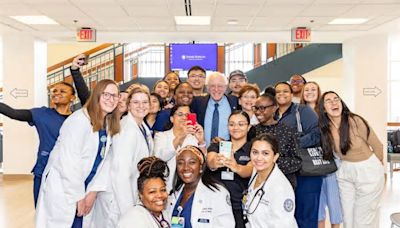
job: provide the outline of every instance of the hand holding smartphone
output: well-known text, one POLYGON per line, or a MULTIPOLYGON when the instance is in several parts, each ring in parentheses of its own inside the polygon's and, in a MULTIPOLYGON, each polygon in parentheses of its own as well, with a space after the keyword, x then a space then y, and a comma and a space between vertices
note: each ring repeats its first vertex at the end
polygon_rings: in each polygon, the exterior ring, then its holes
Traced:
POLYGON ((187 120, 191 122, 189 124, 193 126, 196 125, 197 120, 196 113, 189 113, 187 116, 187 120))
POLYGON ((226 158, 230 158, 231 157, 232 149, 232 143, 229 141, 223 141, 219 142, 219 153, 225 156, 226 158))

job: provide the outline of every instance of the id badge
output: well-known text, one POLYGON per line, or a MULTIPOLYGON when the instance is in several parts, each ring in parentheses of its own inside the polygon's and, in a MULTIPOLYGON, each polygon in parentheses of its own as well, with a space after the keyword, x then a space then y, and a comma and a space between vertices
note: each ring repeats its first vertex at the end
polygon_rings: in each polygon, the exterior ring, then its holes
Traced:
POLYGON ((221 174, 221 180, 234 180, 234 172, 228 171, 222 171, 221 174))
POLYGON ((184 217, 173 216, 171 220, 171 228, 184 228, 185 221, 184 217))

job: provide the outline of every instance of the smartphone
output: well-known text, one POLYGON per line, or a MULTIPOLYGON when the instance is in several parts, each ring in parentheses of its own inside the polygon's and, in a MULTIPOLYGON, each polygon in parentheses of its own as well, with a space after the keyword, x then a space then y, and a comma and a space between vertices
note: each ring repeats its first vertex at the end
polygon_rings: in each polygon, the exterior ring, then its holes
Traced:
POLYGON ((81 66, 89 64, 88 63, 88 56, 86 56, 78 59, 78 64, 81 66))
POLYGON ((189 113, 187 116, 187 120, 191 121, 190 122, 190 125, 194 125, 192 126, 196 125, 197 120, 196 115, 196 113, 189 113))
POLYGON ((228 158, 232 157, 231 156, 232 150, 232 143, 229 141, 223 141, 219 142, 219 153, 223 155, 228 158))

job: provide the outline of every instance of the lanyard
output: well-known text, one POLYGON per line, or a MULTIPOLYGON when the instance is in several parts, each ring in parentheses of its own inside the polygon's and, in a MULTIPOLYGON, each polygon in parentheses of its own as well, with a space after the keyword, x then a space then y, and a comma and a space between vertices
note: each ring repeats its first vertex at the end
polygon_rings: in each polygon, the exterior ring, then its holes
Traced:
POLYGON ((140 125, 139 128, 142 134, 143 135, 146 142, 146 144, 148 148, 149 154, 150 152, 150 147, 147 136, 145 128, 143 125, 140 125))

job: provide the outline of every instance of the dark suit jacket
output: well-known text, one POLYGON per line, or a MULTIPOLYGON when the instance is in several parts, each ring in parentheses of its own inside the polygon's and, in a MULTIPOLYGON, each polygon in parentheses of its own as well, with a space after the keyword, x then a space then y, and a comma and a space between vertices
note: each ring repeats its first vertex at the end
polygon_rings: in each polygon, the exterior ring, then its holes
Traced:
MULTIPOLYGON (((199 96, 193 97, 193 100, 190 106, 192 112, 196 113, 197 117, 197 120, 200 125, 204 127, 204 123, 205 115, 209 99, 210 99, 210 95, 206 95, 208 96, 199 96)), ((237 110, 239 105, 238 102, 238 98, 234 96, 230 95, 225 95, 227 98, 231 108, 231 111, 237 110)))

